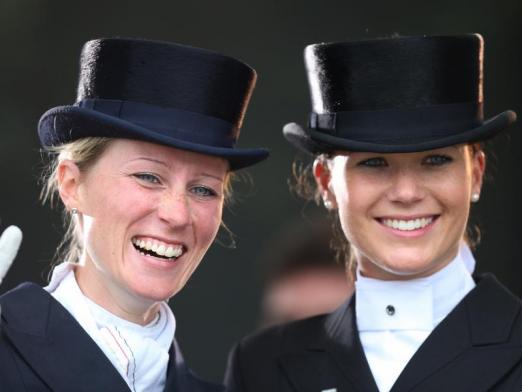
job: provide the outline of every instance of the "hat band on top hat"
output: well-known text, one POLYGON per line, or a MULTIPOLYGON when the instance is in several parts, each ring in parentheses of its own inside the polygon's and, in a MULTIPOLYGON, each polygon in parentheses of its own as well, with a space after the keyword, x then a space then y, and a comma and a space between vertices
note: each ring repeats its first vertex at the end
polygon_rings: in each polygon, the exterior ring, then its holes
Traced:
POLYGON ((172 108, 166 108, 144 103, 120 100, 102 99, 85 99, 75 103, 75 106, 92 110, 133 123, 168 136, 190 142, 218 147, 231 148, 235 145, 235 140, 231 135, 236 134, 234 125, 221 119, 193 112, 172 108), (213 132, 208 132, 209 128, 213 132))
POLYGON ((419 138, 419 135, 437 137, 449 136, 475 128, 483 124, 483 103, 467 102, 465 103, 449 104, 412 108, 397 108, 385 110, 351 111, 346 111, 327 113, 311 113, 309 119, 309 128, 319 130, 334 136, 368 142, 377 142, 395 139, 419 138))

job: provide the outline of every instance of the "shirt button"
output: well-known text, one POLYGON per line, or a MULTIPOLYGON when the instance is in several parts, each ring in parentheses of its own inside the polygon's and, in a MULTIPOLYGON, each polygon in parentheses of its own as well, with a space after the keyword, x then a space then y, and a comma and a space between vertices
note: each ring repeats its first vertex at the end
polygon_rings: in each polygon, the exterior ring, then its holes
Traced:
POLYGON ((388 305, 386 308, 386 312, 389 316, 393 316, 395 313, 395 307, 391 305, 388 305))

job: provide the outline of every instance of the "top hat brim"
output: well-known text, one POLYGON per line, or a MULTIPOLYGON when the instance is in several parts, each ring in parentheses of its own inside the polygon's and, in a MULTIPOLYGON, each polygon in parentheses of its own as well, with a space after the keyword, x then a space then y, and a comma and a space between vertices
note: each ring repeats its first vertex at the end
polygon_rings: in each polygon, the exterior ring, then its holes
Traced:
POLYGON ((362 152, 370 152, 393 153, 425 151, 454 145, 484 141, 493 137, 517 120, 515 112, 508 110, 484 122, 478 127, 448 136, 442 137, 414 137, 376 140, 372 141, 351 139, 337 136, 313 129, 305 129, 297 123, 286 124, 283 129, 284 137, 293 145, 302 151, 312 154, 328 153, 338 150, 342 150, 362 152))
POLYGON ((237 170, 257 163, 267 158, 270 152, 263 148, 251 149, 229 148, 197 143, 179 139, 170 136, 122 119, 93 110, 74 106, 60 106, 48 110, 41 118, 38 125, 38 132, 41 142, 44 147, 56 146, 85 137, 95 137, 126 138, 147 141, 198 153, 225 158, 229 162, 230 170, 237 170))

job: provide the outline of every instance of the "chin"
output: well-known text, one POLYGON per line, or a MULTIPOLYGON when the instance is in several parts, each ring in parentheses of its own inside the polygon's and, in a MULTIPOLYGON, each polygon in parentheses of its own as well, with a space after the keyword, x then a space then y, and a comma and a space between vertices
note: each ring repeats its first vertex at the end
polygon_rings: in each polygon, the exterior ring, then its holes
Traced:
POLYGON ((156 302, 167 301, 177 293, 182 288, 174 287, 171 281, 167 284, 157 283, 152 283, 146 284, 141 283, 134 287, 130 287, 135 296, 139 297, 152 302, 156 302))
POLYGON ((402 266, 385 266, 383 269, 389 274, 396 276, 399 280, 408 279, 412 279, 424 276, 428 273, 429 269, 424 268, 420 268, 414 265, 409 266, 400 265, 402 266))
POLYGON ((371 257, 367 258, 367 266, 365 275, 379 279, 388 280, 403 280, 412 279, 428 275, 436 270, 436 266, 433 262, 433 257, 421 251, 417 252, 410 249, 408 250, 399 251, 396 250, 387 252, 381 257, 371 257))

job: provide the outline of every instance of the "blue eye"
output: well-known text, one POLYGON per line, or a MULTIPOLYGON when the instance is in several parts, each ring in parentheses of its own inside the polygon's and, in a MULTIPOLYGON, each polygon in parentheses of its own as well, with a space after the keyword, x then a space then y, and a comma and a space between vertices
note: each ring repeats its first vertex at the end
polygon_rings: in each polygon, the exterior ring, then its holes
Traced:
POLYGON ((160 179, 156 175, 149 173, 138 173, 133 176, 145 182, 156 184, 158 184, 160 183, 160 179))
POLYGON ((213 197, 217 195, 217 192, 216 192, 212 189, 205 186, 196 186, 190 189, 190 191, 194 194, 199 197, 213 197))
POLYGON ((441 166, 452 162, 453 158, 449 156, 445 155, 430 155, 424 159, 424 164, 432 166, 441 166))
POLYGON ((376 167, 384 167, 388 166, 388 165, 385 159, 381 157, 374 157, 376 158, 372 158, 364 160, 363 160, 357 163, 358 166, 371 167, 371 168, 376 167))

